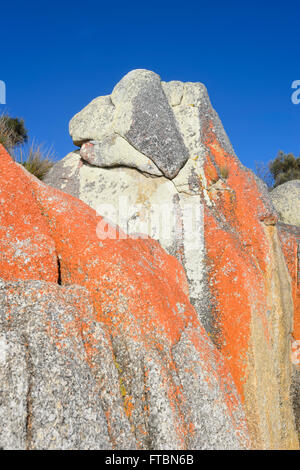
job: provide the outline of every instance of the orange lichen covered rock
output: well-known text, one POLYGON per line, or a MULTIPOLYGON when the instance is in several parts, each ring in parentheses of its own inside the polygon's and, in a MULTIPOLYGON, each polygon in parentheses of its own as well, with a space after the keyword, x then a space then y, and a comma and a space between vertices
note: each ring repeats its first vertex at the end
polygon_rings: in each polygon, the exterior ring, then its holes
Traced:
POLYGON ((293 319, 293 307, 290 284, 276 229, 277 216, 263 187, 251 172, 242 166, 231 149, 222 145, 217 121, 205 119, 203 127, 203 139, 213 165, 217 168, 227 167, 226 183, 227 191, 216 191, 211 199, 211 204, 205 204, 205 240, 211 301, 212 329, 214 340, 225 359, 230 369, 245 407, 253 446, 259 448, 298 448, 291 402, 291 371, 290 356, 291 346, 290 335, 293 319))
POLYGON ((0 202, 1 206, 0 219, 0 277, 11 280, 20 279, 38 279, 56 282, 58 277, 57 260, 54 243, 49 234, 48 228, 34 197, 30 183, 23 176, 21 171, 16 171, 16 165, 2 147, 0 158, 0 202))
POLYGON ((94 320, 94 313, 87 290, 78 286, 63 287, 46 281, 0 281, 0 378, 1 384, 0 425, 0 441, 2 449, 56 449, 67 450, 79 448, 84 449, 111 449, 113 441, 115 447, 135 448, 135 442, 124 412, 121 398, 118 394, 118 375, 111 366, 112 350, 107 334, 94 320), (96 342, 93 360, 102 363, 102 376, 97 377, 89 366, 89 344, 91 334, 96 342), (117 422, 118 426, 108 431, 106 416, 110 412, 110 422, 117 422), (110 399, 105 399, 103 392, 103 384, 110 399), (109 370, 109 380, 104 380, 109 370))
MULTIPOLYGON (((180 263, 164 251, 157 242, 150 239, 126 239, 121 230, 116 229, 117 240, 101 237, 103 219, 81 201, 43 184, 12 161, 4 149, 0 147, 0 169, 1 211, 6 211, 7 217, 0 220, 5 229, 5 244, 1 249, 1 256, 7 261, 1 265, 2 290, 0 294, 3 304, 1 311, 1 352, 1 369, 6 382, 16 356, 12 350, 18 339, 11 340, 10 335, 21 339, 23 327, 32 335, 40 335, 47 351, 47 334, 54 363, 51 374, 51 382, 55 383, 57 374, 61 376, 60 354, 71 367, 64 380, 72 373, 72 358, 76 359, 75 390, 80 395, 80 363, 84 358, 94 378, 89 377, 90 393, 94 394, 91 407, 95 407, 98 400, 104 412, 107 429, 99 437, 98 447, 103 448, 108 438, 111 446, 118 448, 171 449, 244 448, 249 446, 247 427, 240 402, 230 373, 220 354, 210 340, 187 296, 187 283, 180 263), (38 285, 13 285, 11 279, 49 281, 38 285), (20 254, 8 257, 18 239, 30 241, 19 246, 20 254), (20 193, 19 218, 13 218, 16 197, 20 193), (32 304, 39 331, 35 332, 35 323, 28 320, 32 304), (22 311, 31 328, 19 325, 22 311), (16 187, 3 181, 3 174, 9 174, 16 187), (74 287, 69 292, 67 286, 76 284, 86 289, 82 292, 74 287), (55 296, 62 307, 57 310, 54 303, 55 296), (29 268, 25 256, 31 257, 29 268), (15 237, 11 236, 9 231, 12 226, 15 237), (30 250, 31 245, 35 249, 34 256, 30 250), (52 285, 55 280, 62 286, 52 285), (64 312, 69 312, 67 321, 64 312), (15 271, 12 277, 11 265, 15 271), (84 348, 84 355, 79 351, 84 348)), ((26 422, 35 423, 34 433, 30 426, 18 441, 19 448, 37 448, 48 447, 47 438, 41 431, 42 417, 36 418, 41 401, 47 395, 42 379, 38 386, 32 386, 36 370, 28 364, 23 373, 29 376, 26 395, 28 402, 26 422)), ((76 400, 67 408, 73 430, 71 448, 88 448, 88 442, 81 442, 82 426, 76 427, 76 412, 69 409, 76 400)), ((39 338, 34 339, 19 346, 41 361, 39 367, 47 367, 47 362, 38 352, 39 338)), ((59 447, 63 441, 59 434, 65 432, 64 426, 57 425, 54 448, 59 447)), ((10 436, 14 436, 14 426, 22 426, 22 419, 8 421, 10 436)), ((8 441, 2 435, 0 445, 13 448, 13 437, 8 441)), ((14 399, 9 390, 1 406, 10 407, 9 399, 14 399)), ((96 429, 103 418, 101 411, 91 425, 96 429)), ((86 368, 83 372, 81 387, 85 388, 86 368)))
MULTIPOLYGON (((277 222, 278 217, 264 184, 240 163, 235 154, 218 116, 212 107, 205 86, 200 83, 164 82, 155 74, 142 70, 128 73, 109 95, 93 101, 70 121, 70 133, 75 145, 82 145, 81 150, 70 154, 55 165, 46 178, 48 184, 76 196, 100 213, 108 207, 106 216, 128 233, 141 232, 155 238, 168 253, 175 256, 182 265, 187 275, 190 301, 195 308, 198 318, 229 368, 245 410, 252 446, 261 449, 291 449, 299 446, 295 425, 291 393, 292 372, 291 357, 291 335, 294 320, 295 284, 293 289, 278 237, 277 222), (182 137, 173 141, 170 156, 169 133, 165 133, 163 142, 160 138, 164 131, 175 130, 182 137), (182 151, 182 141, 188 153, 186 161, 176 158, 182 151), (157 110, 163 107, 164 117, 159 122, 157 110), (158 165, 162 174, 155 172, 154 163, 158 165), (153 158, 150 167, 146 157, 153 158), (162 149, 167 141, 168 152, 162 149), (169 164, 171 171, 164 171, 169 164)), ((179 315, 178 325, 169 325, 164 314, 156 314, 152 318, 154 336, 157 327, 168 331, 169 341, 176 343, 190 313, 186 310, 184 316, 179 315)), ((156 285, 155 280, 145 276, 145 292, 151 292, 150 285, 156 285)), ((147 336, 145 318, 139 317, 139 329, 147 336)), ((106 299, 97 291, 95 301, 105 305, 106 299)), ((196 318, 189 316, 192 331, 196 331, 196 318)), ((143 253, 148 244, 139 241, 143 253)), ((134 282, 135 291, 140 292, 139 284, 134 282)), ((132 275, 139 270, 134 262, 132 275)), ((177 317, 177 313, 169 317, 172 323, 177 317)), ((127 242, 122 249, 129 253, 127 242)), ((164 282, 166 274, 158 279, 164 282)))

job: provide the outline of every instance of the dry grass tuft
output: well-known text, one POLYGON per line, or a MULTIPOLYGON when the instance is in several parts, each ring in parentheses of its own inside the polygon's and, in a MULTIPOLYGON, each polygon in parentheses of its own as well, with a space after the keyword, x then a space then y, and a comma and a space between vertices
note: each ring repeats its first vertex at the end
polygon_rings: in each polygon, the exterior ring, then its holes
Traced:
POLYGON ((26 153, 23 148, 20 149, 18 156, 14 155, 14 159, 20 163, 24 168, 35 176, 39 179, 42 180, 53 166, 54 164, 54 157, 52 149, 45 149, 42 144, 38 144, 33 141, 30 145, 26 153))
POLYGON ((54 164, 54 156, 52 148, 48 149, 42 145, 37 143, 33 140, 30 145, 26 145, 27 137, 27 132, 24 126, 24 120, 10 118, 8 114, 4 113, 0 115, 0 142, 6 149, 15 161, 19 163, 31 173, 38 178, 42 180, 52 167, 54 164))
POLYGON ((227 179, 229 175, 229 169, 226 165, 220 167, 220 174, 223 179, 227 179))

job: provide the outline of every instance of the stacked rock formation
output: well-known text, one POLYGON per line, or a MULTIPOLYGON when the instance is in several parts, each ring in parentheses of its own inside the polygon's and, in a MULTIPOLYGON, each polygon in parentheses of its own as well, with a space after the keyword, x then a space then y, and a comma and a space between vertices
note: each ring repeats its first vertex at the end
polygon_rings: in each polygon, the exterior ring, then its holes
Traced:
POLYGON ((80 147, 55 165, 45 181, 50 187, 31 176, 0 148, 0 377, 2 385, 0 408, 0 447, 26 449, 233 449, 249 448, 270 449, 298 449, 297 433, 299 378, 293 347, 298 336, 299 320, 298 231, 293 227, 277 223, 277 214, 263 185, 236 157, 217 115, 211 106, 205 87, 198 83, 164 82, 153 72, 137 69, 125 76, 109 96, 97 98, 71 120, 70 131, 74 143, 80 147))
MULTIPOLYGON (((181 263, 187 276, 190 300, 196 310, 199 319, 230 371, 246 414, 247 424, 253 448, 298 448, 292 399, 291 333, 293 329, 295 293, 282 250, 277 225, 277 213, 264 186, 251 171, 243 167, 235 155, 218 116, 211 106, 205 87, 200 83, 162 82, 156 73, 144 70, 135 70, 126 75, 116 86, 111 95, 97 98, 70 121, 70 132, 73 142, 81 149, 71 153, 57 163, 46 179, 47 183, 81 199, 134 239, 141 233, 158 240, 161 246, 181 263)), ((114 239, 117 233, 113 230, 105 235, 114 239)))

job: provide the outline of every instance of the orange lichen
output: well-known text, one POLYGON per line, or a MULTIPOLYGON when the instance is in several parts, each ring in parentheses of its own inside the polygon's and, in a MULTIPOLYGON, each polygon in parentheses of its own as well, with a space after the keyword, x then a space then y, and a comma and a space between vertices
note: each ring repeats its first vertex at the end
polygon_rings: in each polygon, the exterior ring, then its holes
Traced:
POLYGON ((270 247, 260 220, 270 215, 263 203, 253 175, 241 167, 235 156, 228 153, 222 148, 215 135, 212 124, 207 127, 205 134, 206 138, 205 143, 210 152, 211 158, 209 165, 210 171, 213 164, 219 167, 230 167, 226 181, 229 190, 218 191, 213 197, 214 204, 211 208, 205 207, 205 238, 210 284, 213 295, 213 304, 215 340, 227 361, 241 397, 244 397, 244 384, 247 379, 247 355, 251 333, 250 328, 253 311, 259 315, 265 328, 265 335, 267 342, 269 335, 265 316, 266 304, 265 280, 262 273, 266 273, 270 247))
POLYGON ((0 144, 0 176, 1 180, 0 193, 0 202, 1 206, 0 217, 0 277, 7 280, 22 279, 36 279, 57 282, 58 272, 54 242, 49 235, 48 227, 42 215, 32 192, 30 181, 25 178, 20 167, 20 170, 0 144))
MULTIPOLYGON (((82 202, 53 188, 47 186, 34 178, 12 162, 9 156, 2 150, 0 170, 10 172, 10 183, 5 188, 6 211, 11 210, 15 215, 15 207, 11 201, 15 192, 13 181, 17 183, 17 188, 23 188, 19 195, 20 215, 27 211, 29 219, 29 227, 38 226, 38 232, 43 233, 49 246, 53 248, 52 258, 46 251, 43 269, 41 269, 41 256, 31 260, 32 269, 28 270, 25 265, 15 265, 13 274, 8 265, 2 264, 0 276, 6 279, 41 279, 54 281, 58 280, 58 268, 57 257, 60 261, 60 281, 62 285, 76 284, 87 289, 92 299, 96 320, 102 323, 112 339, 124 335, 132 341, 138 343, 144 352, 154 350, 161 354, 169 350, 179 342, 182 334, 187 327, 197 329, 202 333, 191 335, 191 340, 207 367, 208 375, 214 376, 218 383, 221 382, 225 400, 230 408, 234 407, 233 386, 231 391, 231 378, 224 368, 220 354, 215 350, 213 364, 210 359, 212 346, 208 337, 201 326, 197 315, 188 298, 188 284, 181 264, 173 257, 167 254, 156 241, 149 239, 131 239, 124 237, 123 233, 117 230, 118 239, 99 239, 99 223, 102 219, 97 213, 82 202), (21 203, 28 199, 29 203, 21 203)), ((193 430, 193 424, 181 411, 184 400, 182 389, 173 382, 171 374, 172 369, 176 372, 175 364, 171 361, 161 367, 161 380, 175 418, 178 441, 183 448, 193 430)), ((83 338, 89 364, 93 369, 96 346, 91 326, 88 321, 82 321, 84 315, 73 321, 66 321, 64 331, 49 331, 49 335, 54 338, 57 348, 64 349, 64 339, 70 335, 78 335, 83 338)), ((136 404, 129 391, 124 390, 124 407, 129 420, 135 412, 136 404)), ((18 219, 11 218, 8 222, 17 226, 18 219)), ((42 242, 41 253, 46 245, 42 242)), ((4 194, 1 186, 0 198, 4 194)))
POLYGON ((210 154, 206 155, 203 166, 204 172, 205 174, 207 187, 209 187, 217 181, 218 181, 219 177, 217 170, 213 164, 209 155, 210 154))

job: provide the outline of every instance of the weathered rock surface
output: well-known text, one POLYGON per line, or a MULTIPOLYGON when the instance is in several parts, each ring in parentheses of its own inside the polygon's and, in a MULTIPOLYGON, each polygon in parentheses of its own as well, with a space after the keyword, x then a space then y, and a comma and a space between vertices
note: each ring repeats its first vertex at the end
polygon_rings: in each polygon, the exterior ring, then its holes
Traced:
MULTIPOLYGON (((209 338, 188 298, 188 287, 184 272, 179 262, 163 250, 157 242, 150 239, 129 239, 121 230, 109 225, 90 208, 80 201, 40 182, 14 163, 2 147, 0 151, 0 175, 7 175, 0 179, 0 208, 12 214, 17 203, 30 197, 31 205, 26 207, 33 228, 37 219, 53 250, 52 256, 45 262, 48 269, 26 269, 28 245, 24 243, 19 248, 21 252, 15 255, 16 234, 27 238, 27 218, 2 220, 5 244, 0 251, 10 249, 13 255, 1 268, 0 311, 1 356, 0 370, 2 389, 0 408, 0 428, 9 430, 0 434, 0 446, 6 448, 111 448, 166 449, 229 449, 248 448, 250 444, 243 410, 230 373, 220 354, 209 338), (12 271, 17 279, 26 279, 26 282, 12 282, 12 271), (104 232, 116 235, 112 238, 106 238, 104 232)), ((37 247, 40 239, 29 232, 37 247)), ((30 264, 41 263, 37 256, 30 264)), ((42 238, 41 251, 45 247, 42 238)))
POLYGON ((155 175, 156 176, 162 176, 161 172, 151 160, 139 152, 120 136, 115 134, 106 138, 101 142, 93 141, 86 143, 81 146, 80 153, 81 158, 92 165, 102 168, 117 167, 131 167, 146 173, 155 175))
MULTIPOLYGON (((70 133, 75 145, 81 144, 88 140, 102 141, 109 137, 113 139, 118 135, 122 137, 133 147, 146 158, 150 158, 166 177, 173 178, 188 159, 188 152, 185 146, 181 135, 178 130, 175 118, 163 89, 158 74, 145 70, 134 70, 126 75, 115 87, 110 97, 100 97, 95 100, 73 118, 70 123, 70 133)), ((104 143, 101 150, 105 151, 104 143)))
MULTIPOLYGON (((284 259, 276 226, 277 214, 264 187, 252 172, 243 167, 236 157, 216 112, 212 109, 205 86, 200 83, 160 82, 184 144, 188 151, 188 159, 183 167, 172 177, 149 155, 164 175, 158 176, 143 173, 127 163, 125 167, 112 168, 88 165, 77 153, 65 158, 49 173, 46 182, 67 192, 74 194, 129 234, 144 233, 159 241, 167 252, 177 257, 184 268, 188 279, 190 300, 196 309, 198 317, 229 367, 245 409, 253 448, 298 448, 291 394, 291 334, 294 316, 292 286, 284 259), (60 173, 64 177, 63 185, 56 175, 60 173)), ((112 118, 112 122, 118 119, 119 133, 139 150, 143 150, 151 139, 153 128, 148 128, 147 106, 149 101, 144 100, 144 111, 139 116, 139 127, 128 129, 128 122, 132 124, 132 108, 122 107, 122 113, 112 118), (128 136, 135 135, 139 132, 137 140, 131 142, 128 136)), ((159 84, 156 74, 137 71, 125 77, 112 93, 112 103, 131 103, 131 96, 139 96, 139 90, 157 90, 159 84)), ((71 134, 75 143, 88 145, 89 136, 81 140, 74 134, 73 126, 81 121, 79 113, 71 122, 71 134)), ((102 122, 101 109, 97 107, 97 112, 90 118, 93 126, 96 121, 102 122)), ((87 130, 91 140, 102 140, 104 135, 93 135, 87 130)), ((114 238, 116 232, 112 231, 106 236, 114 238)), ((149 105, 150 115, 153 108, 149 105)))
POLYGON ((278 212, 281 221, 286 224, 294 225, 300 227, 300 180, 293 180, 278 186, 270 192, 270 196, 275 208, 278 212))
POLYGON ((300 228, 295 226, 280 223, 278 224, 279 234, 286 262, 292 282, 292 289, 294 309, 293 333, 295 340, 300 340, 300 262, 299 264, 300 256, 300 228))
POLYGON ((104 137, 113 133, 112 126, 115 108, 110 96, 103 96, 95 99, 70 121, 69 130, 75 144, 81 145, 83 142, 91 140, 100 140, 104 137))
POLYGON ((294 411, 299 438, 300 438, 300 228, 295 226, 279 223, 279 235, 284 255, 291 279, 294 308, 294 318, 292 332, 292 357, 293 377, 292 390, 294 411))
POLYGON ((0 428, 0 446, 5 449, 107 449, 111 448, 106 421, 96 382, 88 365, 84 344, 86 333, 83 327, 85 321, 91 322, 92 308, 86 290, 75 286, 63 288, 57 285, 43 281, 32 281, 0 282, 0 379, 1 383, 0 428))
POLYGON ((0 217, 0 278, 4 273, 6 279, 14 280, 17 279, 42 279, 55 283, 58 277, 57 260, 54 243, 49 234, 47 225, 41 214, 31 190, 29 183, 17 172, 5 173, 5 168, 3 167, 0 174, 1 181, 0 192, 0 202, 1 206, 0 217))

